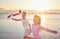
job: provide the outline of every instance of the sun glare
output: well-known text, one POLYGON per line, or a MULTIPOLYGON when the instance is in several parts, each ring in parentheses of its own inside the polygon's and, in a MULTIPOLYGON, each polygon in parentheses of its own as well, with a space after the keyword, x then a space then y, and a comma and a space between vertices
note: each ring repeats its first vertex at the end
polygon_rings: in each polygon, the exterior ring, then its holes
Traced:
POLYGON ((46 20, 45 19, 45 15, 40 15, 41 19, 41 24, 44 25, 46 20))
POLYGON ((40 1, 35 0, 32 4, 33 5, 29 8, 34 9, 40 11, 48 10, 50 7, 48 2, 46 1, 48 0, 38 0, 40 1))

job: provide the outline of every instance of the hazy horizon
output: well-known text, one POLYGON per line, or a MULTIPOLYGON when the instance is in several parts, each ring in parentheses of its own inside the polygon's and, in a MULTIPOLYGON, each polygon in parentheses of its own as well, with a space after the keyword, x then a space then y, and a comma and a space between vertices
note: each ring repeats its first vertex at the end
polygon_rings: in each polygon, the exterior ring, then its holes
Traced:
POLYGON ((29 10, 46 10, 51 9, 52 11, 52 9, 56 10, 54 9, 59 10, 60 10, 60 0, 0 0, 0 7, 10 10, 20 10, 18 9, 26 10, 24 9, 29 10))

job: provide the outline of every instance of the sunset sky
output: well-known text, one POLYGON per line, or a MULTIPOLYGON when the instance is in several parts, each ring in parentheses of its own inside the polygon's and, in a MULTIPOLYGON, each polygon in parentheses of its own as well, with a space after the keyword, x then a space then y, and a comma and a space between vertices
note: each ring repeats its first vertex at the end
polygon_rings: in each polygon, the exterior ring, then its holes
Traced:
POLYGON ((15 9, 13 10, 17 9, 15 10, 20 9, 34 10, 43 10, 54 9, 58 9, 59 11, 60 7, 60 0, 0 0, 0 7, 7 9, 15 9))

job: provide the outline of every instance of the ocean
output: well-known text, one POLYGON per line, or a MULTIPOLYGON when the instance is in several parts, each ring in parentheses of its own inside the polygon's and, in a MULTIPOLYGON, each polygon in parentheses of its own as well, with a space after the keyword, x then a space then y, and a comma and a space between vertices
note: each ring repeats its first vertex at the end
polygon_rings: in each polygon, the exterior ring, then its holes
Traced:
MULTIPOLYGON (((23 39, 24 33, 24 31, 25 33, 24 28, 21 21, 15 21, 10 18, 9 19, 6 17, 14 12, 2 12, 4 13, 0 12, 0 39, 23 39)), ((56 34, 45 31, 44 30, 40 31, 41 38, 44 39, 60 39, 60 14, 38 14, 40 17, 41 15, 42 23, 41 22, 42 26, 49 28, 50 29, 55 30, 59 33, 56 34)), ((29 23, 32 25, 33 24, 33 20, 34 14, 27 14, 27 18, 29 19, 29 23)), ((12 18, 21 18, 21 14, 19 15, 12 18)), ((32 33, 28 36, 34 37, 32 33)))

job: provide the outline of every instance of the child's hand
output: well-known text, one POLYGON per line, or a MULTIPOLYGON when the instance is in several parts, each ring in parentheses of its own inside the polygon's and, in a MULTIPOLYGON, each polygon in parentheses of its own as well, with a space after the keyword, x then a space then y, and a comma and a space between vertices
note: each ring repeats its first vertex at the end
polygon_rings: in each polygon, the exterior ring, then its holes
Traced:
POLYGON ((9 18, 12 16, 10 15, 8 16, 6 17, 9 18))
POLYGON ((57 31, 52 31, 52 33, 57 34, 57 31))

